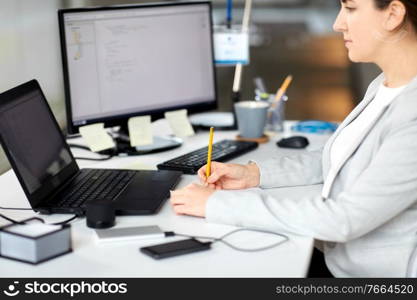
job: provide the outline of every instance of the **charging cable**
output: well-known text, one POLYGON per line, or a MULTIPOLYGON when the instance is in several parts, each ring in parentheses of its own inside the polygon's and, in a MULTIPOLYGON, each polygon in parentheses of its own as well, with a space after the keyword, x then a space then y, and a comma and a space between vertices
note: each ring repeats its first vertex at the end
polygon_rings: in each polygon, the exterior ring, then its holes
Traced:
MULTIPOLYGON (((98 161, 104 161, 109 160, 115 156, 116 155, 107 155, 109 156, 99 158, 95 158, 79 157, 73 157, 76 159, 81 160, 98 161)), ((86 150, 92 152, 89 147, 82 145, 75 144, 69 143, 68 142, 68 146, 71 148, 76 148, 86 150)))
POLYGON ((7 210, 32 210, 32 208, 22 208, 6 207, 1 207, 0 205, 0 209, 7 210))
POLYGON ((19 225, 25 224, 25 222, 17 221, 2 214, 0 214, 0 217, 14 224, 21 224, 19 225))
POLYGON ((50 223, 47 225, 64 225, 78 218, 78 215, 74 215, 74 216, 66 220, 60 222, 50 223))
MULTIPOLYGON (((49 225, 64 225, 77 218, 79 217, 76 215, 74 215, 74 216, 66 220, 60 222, 52 223, 45 223, 45 220, 41 219, 43 218, 35 217, 30 220, 37 220, 41 222, 42 223, 49 225)), ((14 224, 18 224, 21 225, 26 224, 26 223, 22 221, 18 221, 4 215, 0 213, 0 217, 14 224)))
POLYGON ((255 252, 267 250, 274 248, 288 241, 289 237, 283 234, 270 231, 256 229, 246 228, 240 228, 227 233, 219 238, 211 237, 199 236, 195 236, 178 233, 171 231, 165 232, 166 237, 174 236, 178 236, 197 239, 205 239, 212 240, 211 245, 217 242, 221 242, 227 246, 235 250, 243 252, 255 252), (284 238, 284 239, 280 241, 270 245, 263 247, 251 249, 241 248, 236 246, 229 242, 224 239, 241 231, 249 231, 262 233, 269 234, 277 236, 284 238))
MULTIPOLYGON (((6 216, 2 214, 0 214, 0 218, 1 217, 6 220, 14 224, 18 224, 21 225, 26 224, 26 222, 20 221, 15 220, 6 216)), ((32 220, 36 220, 42 222, 40 223, 45 223, 45 221, 43 219, 35 217, 35 218, 30 219, 32 220)))

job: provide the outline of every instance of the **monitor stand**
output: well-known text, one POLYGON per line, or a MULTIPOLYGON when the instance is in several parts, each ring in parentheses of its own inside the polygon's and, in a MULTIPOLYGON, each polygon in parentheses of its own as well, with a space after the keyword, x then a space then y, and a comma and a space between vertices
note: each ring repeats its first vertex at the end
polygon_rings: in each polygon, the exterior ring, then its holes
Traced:
POLYGON ((182 145, 183 141, 177 137, 168 137, 153 136, 153 144, 141 146, 133 147, 130 145, 130 141, 129 136, 127 130, 121 129, 113 134, 113 138, 117 147, 112 149, 108 149, 98 152, 101 154, 108 155, 125 156, 142 155, 159 152, 165 151, 176 148, 182 145))
POLYGON ((209 130, 212 126, 216 130, 225 130, 223 131, 232 130, 237 130, 237 122, 234 108, 234 104, 240 101, 240 92, 233 92, 231 97, 232 101, 232 112, 209 112, 197 114, 190 116, 190 121, 194 128, 204 130, 209 130))
POLYGON ((190 122, 194 128, 204 130, 209 130, 212 126, 216 131, 221 130, 236 130, 235 121, 233 112, 207 112, 203 113, 197 114, 190 116, 190 122))

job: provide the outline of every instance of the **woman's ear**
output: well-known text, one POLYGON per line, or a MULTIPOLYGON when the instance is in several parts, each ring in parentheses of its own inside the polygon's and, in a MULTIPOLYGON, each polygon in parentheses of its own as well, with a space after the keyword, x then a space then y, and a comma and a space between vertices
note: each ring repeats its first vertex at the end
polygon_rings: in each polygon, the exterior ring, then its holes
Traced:
POLYGON ((390 31, 395 31, 401 29, 405 22, 407 13, 406 8, 402 2, 397 0, 393 0, 389 5, 387 9, 386 7, 386 17, 384 27, 385 30, 390 31))

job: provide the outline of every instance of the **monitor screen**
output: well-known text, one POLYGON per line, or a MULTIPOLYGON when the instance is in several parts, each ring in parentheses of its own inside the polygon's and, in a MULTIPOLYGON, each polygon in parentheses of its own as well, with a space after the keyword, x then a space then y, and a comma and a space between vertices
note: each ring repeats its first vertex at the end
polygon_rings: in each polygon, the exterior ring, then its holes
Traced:
POLYGON ((165 111, 186 108, 191 112, 202 111, 215 108, 217 103, 212 40, 211 6, 209 2, 179 2, 155 4, 59 10, 59 14, 66 94, 68 129, 70 133, 78 133, 78 126, 104 121, 107 126, 119 125, 132 116, 143 115, 150 115, 155 119, 163 116, 165 111))

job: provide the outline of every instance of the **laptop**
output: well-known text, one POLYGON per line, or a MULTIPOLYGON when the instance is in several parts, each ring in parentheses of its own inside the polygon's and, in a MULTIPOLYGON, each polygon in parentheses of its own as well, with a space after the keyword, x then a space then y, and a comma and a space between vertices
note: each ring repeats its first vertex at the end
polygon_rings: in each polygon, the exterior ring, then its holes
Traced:
POLYGON ((156 213, 169 196, 169 191, 175 187, 182 173, 178 171, 141 171, 106 169, 80 169, 75 160, 40 87, 36 80, 32 80, 5 92, 0 95, 0 140, 4 150, 33 209, 41 213, 73 213, 79 215, 85 214, 86 203, 97 200, 114 201, 114 206, 118 215, 139 215, 156 213))

